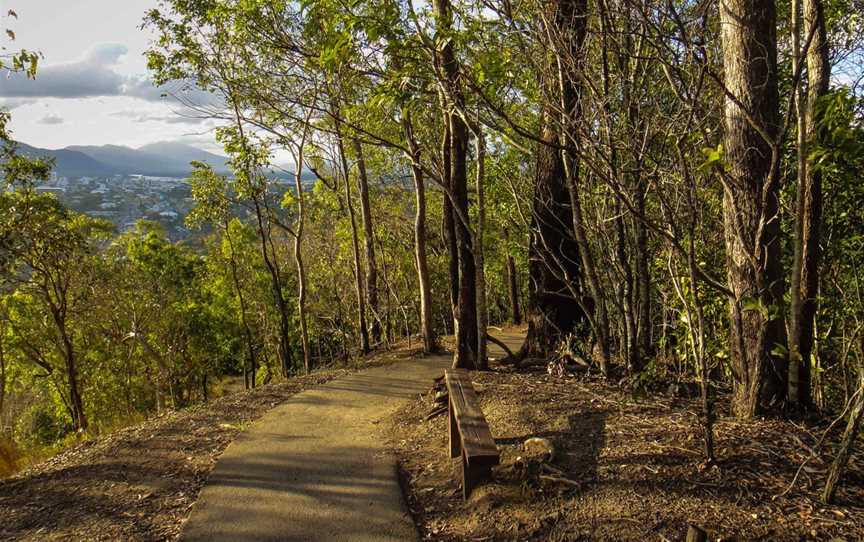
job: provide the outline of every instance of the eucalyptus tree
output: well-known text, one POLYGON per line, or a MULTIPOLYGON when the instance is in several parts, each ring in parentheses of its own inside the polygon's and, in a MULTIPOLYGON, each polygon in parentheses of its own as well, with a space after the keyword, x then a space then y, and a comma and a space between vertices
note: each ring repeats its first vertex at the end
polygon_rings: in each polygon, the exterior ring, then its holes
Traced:
POLYGON ((12 298, 16 317, 10 324, 17 338, 16 345, 26 359, 39 367, 56 385, 70 416, 73 429, 77 431, 87 430, 88 424, 81 374, 84 344, 81 322, 87 315, 88 305, 95 282, 90 259, 95 255, 97 242, 105 237, 111 229, 108 224, 65 209, 53 196, 36 193, 31 186, 24 185, 0 194, 0 237, 3 241, 0 253, 5 269, 1 277, 3 290, 14 291, 12 298), (51 331, 45 334, 46 324, 51 331))
POLYGON ((828 93, 831 71, 824 8, 822 0, 804 0, 801 13, 792 14, 798 25, 793 30, 797 46, 794 52, 797 72, 801 73, 801 63, 806 61, 808 83, 806 97, 801 83, 796 99, 798 123, 798 181, 795 209, 794 249, 790 285, 788 402, 795 408, 808 408, 812 406, 812 368, 821 250, 822 209, 823 203, 821 166, 809 151, 824 146, 827 131, 824 125, 824 100, 828 93), (799 45, 803 36, 806 51, 799 45))
POLYGON ((469 135, 467 121, 462 117, 466 112, 464 90, 452 35, 454 30, 452 9, 449 0, 433 0, 432 6, 436 27, 435 43, 440 44, 436 49, 436 69, 440 71, 439 78, 442 90, 442 105, 446 112, 445 147, 450 160, 449 174, 445 183, 448 192, 446 197, 451 198, 458 262, 458 292, 454 318, 456 341, 456 349, 453 367, 478 368, 486 366, 487 360, 478 358, 477 300, 476 265, 472 248, 472 235, 469 217, 467 173, 467 159, 469 135))
POLYGON ((243 328, 247 354, 244 372, 244 381, 247 388, 255 388, 258 360, 256 349, 256 341, 250 320, 247 300, 239 270, 240 264, 236 242, 233 236, 237 229, 237 219, 231 217, 231 208, 235 200, 230 188, 230 180, 217 174, 212 168, 205 164, 197 163, 190 178, 192 195, 195 205, 187 216, 185 221, 189 226, 199 228, 210 223, 218 228, 225 243, 233 288, 238 300, 241 321, 243 328))

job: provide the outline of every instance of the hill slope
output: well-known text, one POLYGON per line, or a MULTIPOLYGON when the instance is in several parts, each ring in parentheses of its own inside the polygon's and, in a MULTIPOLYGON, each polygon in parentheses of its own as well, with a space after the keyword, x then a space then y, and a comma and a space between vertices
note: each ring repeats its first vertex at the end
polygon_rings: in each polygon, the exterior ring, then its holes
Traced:
POLYGON ((229 172, 226 164, 227 158, 188 145, 172 142, 163 142, 144 146, 138 149, 115 145, 91 146, 71 146, 61 149, 43 149, 20 143, 18 148, 26 155, 55 159, 55 170, 58 175, 68 177, 100 177, 118 174, 125 175, 144 175, 182 178, 189 175, 192 169, 190 162, 199 161, 210 164, 217 172, 225 174, 229 172))

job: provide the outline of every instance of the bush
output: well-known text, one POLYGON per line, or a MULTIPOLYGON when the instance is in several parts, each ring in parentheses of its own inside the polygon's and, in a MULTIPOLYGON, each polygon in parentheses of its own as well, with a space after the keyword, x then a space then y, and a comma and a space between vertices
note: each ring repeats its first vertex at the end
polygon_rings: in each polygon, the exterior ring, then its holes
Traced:
POLYGON ((27 411, 22 417, 19 423, 18 432, 28 443, 39 446, 49 446, 55 443, 72 430, 67 421, 62 420, 51 410, 38 406, 27 411))

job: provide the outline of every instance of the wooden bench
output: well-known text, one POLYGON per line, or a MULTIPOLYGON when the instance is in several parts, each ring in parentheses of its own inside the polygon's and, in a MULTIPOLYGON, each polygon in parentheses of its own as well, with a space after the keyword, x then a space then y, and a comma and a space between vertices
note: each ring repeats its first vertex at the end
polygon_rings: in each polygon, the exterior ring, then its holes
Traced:
POLYGON ((478 399, 467 371, 463 369, 446 369, 445 380, 449 396, 449 449, 451 458, 462 456, 463 497, 466 501, 476 486, 490 478, 492 466, 499 464, 500 456, 484 416, 480 408, 478 399))

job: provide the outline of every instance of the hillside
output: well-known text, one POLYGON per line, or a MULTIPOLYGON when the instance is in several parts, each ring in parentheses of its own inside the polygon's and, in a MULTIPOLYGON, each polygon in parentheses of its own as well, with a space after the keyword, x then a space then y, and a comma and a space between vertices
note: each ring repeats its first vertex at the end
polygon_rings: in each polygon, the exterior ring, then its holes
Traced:
POLYGON ((18 147, 21 153, 27 156, 55 159, 55 170, 60 176, 77 177, 87 176, 92 177, 98 177, 112 175, 116 172, 114 168, 81 151, 66 149, 51 150, 34 147, 18 142, 18 147))
POLYGON ((43 149, 19 143, 22 154, 55 159, 55 172, 62 177, 103 177, 113 175, 142 175, 164 177, 187 177, 192 169, 190 162, 197 161, 208 163, 219 173, 226 174, 230 171, 226 166, 227 158, 187 145, 174 142, 162 142, 144 146, 138 149, 115 145, 89 146, 71 146, 61 149, 43 149))

